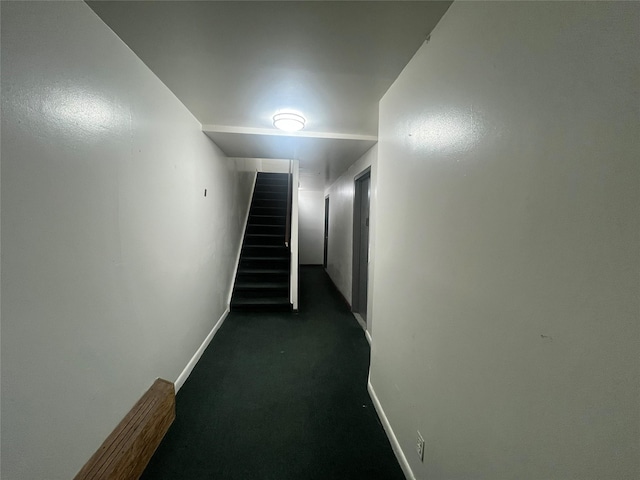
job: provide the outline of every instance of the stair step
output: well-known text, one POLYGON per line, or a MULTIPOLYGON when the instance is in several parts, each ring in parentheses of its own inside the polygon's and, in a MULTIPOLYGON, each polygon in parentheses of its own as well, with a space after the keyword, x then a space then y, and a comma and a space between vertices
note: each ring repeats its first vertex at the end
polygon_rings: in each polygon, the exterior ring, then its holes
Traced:
POLYGON ((289 296, 285 297, 274 297, 252 298, 237 298, 232 301, 232 306, 246 306, 269 305, 290 305, 289 300, 289 296))
POLYGON ((244 281, 236 283, 236 290, 275 290, 279 289, 288 290, 289 288, 289 282, 255 282, 244 281))
POLYGON ((238 278, 243 277, 285 277, 289 277, 289 270, 282 268, 269 268, 246 267, 238 269, 238 278))
POLYGON ((289 174, 285 173, 274 173, 258 172, 258 175, 257 180, 260 181, 276 181, 274 180, 284 181, 288 180, 288 178, 289 174))
POLYGON ((255 196, 251 207, 257 207, 280 208, 287 208, 287 203, 286 199, 282 200, 270 198, 257 198, 255 196))
POLYGON ((246 234, 245 239, 244 246, 261 246, 266 245, 283 246, 285 243, 285 238, 284 234, 246 234))
POLYGON ((265 268, 274 269, 289 268, 290 263, 288 259, 280 259, 266 258, 254 257, 256 258, 242 259, 241 260, 239 268, 242 269, 248 268, 257 269, 265 268))
POLYGON ((279 187, 289 189, 289 180, 287 179, 281 180, 277 178, 260 178, 255 184, 264 187, 279 187))
POLYGON ((245 244, 242 248, 242 256, 251 256, 278 257, 288 257, 289 250, 283 245, 269 245, 265 244, 255 245, 251 245, 245 244))
POLYGON ((268 198, 273 197, 275 200, 286 201, 286 196, 288 192, 288 188, 286 189, 279 187, 256 187, 254 194, 254 198, 268 198))
POLYGON ((266 238, 270 238, 274 237, 279 238, 284 238, 284 235, 278 234, 267 234, 249 233, 251 234, 246 234, 247 237, 266 238))
POLYGON ((256 256, 242 255, 240 260, 255 261, 267 261, 282 262, 289 261, 289 258, 285 256, 280 256, 276 257, 272 256, 256 256))
POLYGON ((238 275, 236 281, 236 285, 234 289, 235 294, 244 293, 243 297, 252 296, 245 293, 251 292, 253 292, 254 296, 259 296, 259 293, 268 291, 271 292, 285 292, 289 290, 289 275, 276 275, 272 274, 264 275, 249 275, 245 274, 243 275, 238 275), (264 283, 275 282, 287 285, 286 287, 280 286, 279 288, 265 289, 238 288, 238 284, 246 284, 247 282, 264 283))
POLYGON ((261 234, 259 233, 279 235, 284 237, 285 233, 285 225, 272 225, 252 224, 247 225, 247 234, 261 234))
POLYGON ((231 309, 243 309, 243 307, 280 307, 288 310, 292 307, 289 301, 289 296, 285 297, 279 297, 257 298, 234 298, 231 302, 231 309))
POLYGON ((252 206, 250 214, 256 216, 260 215, 281 216, 286 216, 286 207, 266 207, 252 206))
POLYGON ((261 224, 280 225, 284 225, 285 223, 286 216, 280 215, 261 215, 250 213, 249 224, 261 224))
POLYGON ((261 198, 270 197, 274 197, 275 200, 286 201, 286 196, 288 192, 288 188, 276 187, 272 186, 268 187, 261 186, 255 188, 254 193, 254 197, 261 198))
POLYGON ((264 189, 268 189, 273 190, 279 193, 285 193, 289 191, 289 187, 287 182, 265 182, 261 183, 257 183, 254 190, 262 191, 264 189))
POLYGON ((259 194, 254 196, 252 202, 252 206, 256 205, 269 204, 273 204, 276 206, 286 206, 287 202, 286 195, 261 194, 259 194))
POLYGON ((264 268, 260 269, 261 268, 242 268, 244 269, 239 269, 238 273, 239 275, 246 274, 262 274, 281 275, 279 274, 286 275, 290 272, 286 269, 264 268))

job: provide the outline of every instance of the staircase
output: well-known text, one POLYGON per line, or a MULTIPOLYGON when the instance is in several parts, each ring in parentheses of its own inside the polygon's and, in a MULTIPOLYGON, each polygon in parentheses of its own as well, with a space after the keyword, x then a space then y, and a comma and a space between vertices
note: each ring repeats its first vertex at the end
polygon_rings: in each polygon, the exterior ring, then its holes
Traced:
POLYGON ((289 174, 265 173, 259 172, 257 176, 255 188, 250 210, 235 282, 231 303, 231 311, 290 310, 290 248, 285 245, 287 224, 289 185, 289 174))

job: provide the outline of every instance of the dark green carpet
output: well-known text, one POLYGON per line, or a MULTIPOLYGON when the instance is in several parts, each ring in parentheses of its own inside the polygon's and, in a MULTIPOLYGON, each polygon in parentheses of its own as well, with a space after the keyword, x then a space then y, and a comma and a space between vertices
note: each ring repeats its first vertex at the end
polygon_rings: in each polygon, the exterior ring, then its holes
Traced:
POLYGON ((300 283, 300 313, 230 313, 177 396, 177 418, 144 473, 143 479, 297 480, 322 479, 405 479, 366 391, 369 357, 369 346, 362 331, 321 267, 302 267, 300 283))

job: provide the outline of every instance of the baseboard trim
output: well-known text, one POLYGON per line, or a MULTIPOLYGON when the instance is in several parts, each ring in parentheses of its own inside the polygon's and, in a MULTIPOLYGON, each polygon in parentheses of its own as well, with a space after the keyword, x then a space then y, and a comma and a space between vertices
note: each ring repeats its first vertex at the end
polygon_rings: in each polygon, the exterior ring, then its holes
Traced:
POLYGON ((405 456, 394 432, 384 411, 372 385, 369 379, 367 387, 368 391, 373 402, 374 406, 381 421, 384 429, 390 442, 395 455, 400 465, 407 480, 417 480, 405 456))
POLYGON ((369 333, 367 329, 367 324, 366 322, 360 314, 360 313, 352 311, 352 314, 363 330, 364 333, 366 338, 370 345, 371 345, 371 338, 369 333))
POLYGON ((205 339, 174 383, 176 393, 179 391, 191 373, 193 369, 210 343, 212 339, 223 323, 230 311, 227 307, 205 339))
POLYGON ((350 311, 352 311, 352 309, 351 305, 344 295, 340 290, 336 284, 326 268, 324 269, 331 282, 331 283, 342 299, 347 306, 350 311))

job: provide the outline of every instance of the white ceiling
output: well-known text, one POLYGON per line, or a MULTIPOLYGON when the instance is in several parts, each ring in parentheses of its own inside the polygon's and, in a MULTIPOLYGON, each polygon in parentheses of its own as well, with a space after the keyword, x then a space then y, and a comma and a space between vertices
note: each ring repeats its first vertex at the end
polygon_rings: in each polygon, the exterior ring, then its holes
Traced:
POLYGON ((309 172, 318 172, 314 185, 328 186, 376 141, 379 100, 435 26, 451 2, 362 1, 88 1, 89 5, 174 93, 203 125, 203 129, 230 157, 297 158, 308 182, 309 172), (284 107, 300 111, 308 118, 305 130, 300 135, 284 136, 272 126, 272 115, 284 107))

